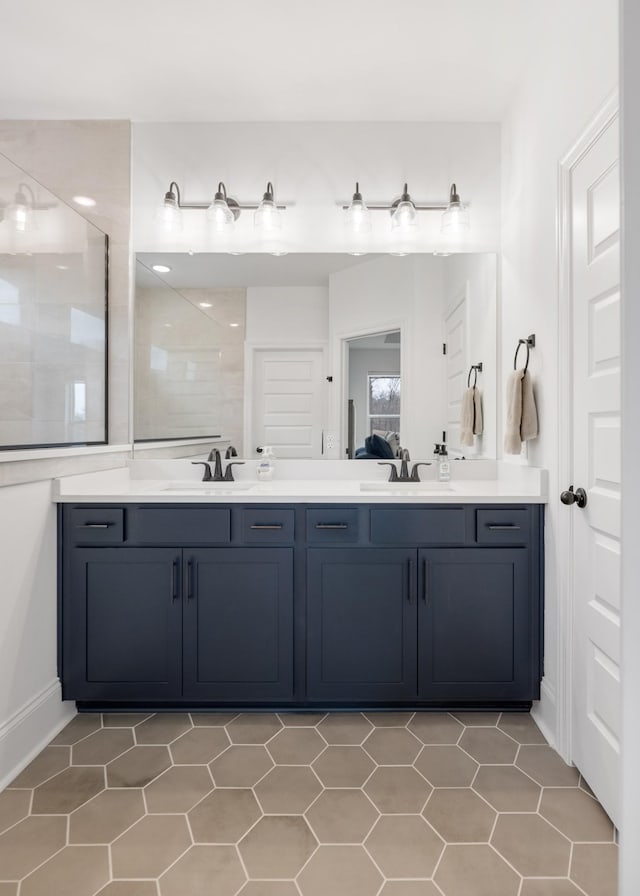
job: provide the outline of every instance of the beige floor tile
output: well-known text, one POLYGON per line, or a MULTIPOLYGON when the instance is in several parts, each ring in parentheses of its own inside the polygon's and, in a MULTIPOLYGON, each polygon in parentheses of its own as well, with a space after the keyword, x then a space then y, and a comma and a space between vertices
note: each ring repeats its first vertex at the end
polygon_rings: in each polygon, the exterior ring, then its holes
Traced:
POLYGON ((443 841, 424 820, 421 816, 381 816, 365 842, 365 847, 372 857, 386 878, 427 878, 431 877, 445 845, 443 841))
POLYGON ((141 789, 124 789, 122 790, 105 790, 70 815, 69 844, 91 844, 110 843, 146 813, 141 789))
POLYGON ((497 764, 510 764, 514 762, 519 747, 513 740, 496 728, 471 727, 466 729, 459 742, 459 746, 480 763, 497 764))
POLYGON ((478 764, 457 746, 424 746, 413 766, 435 787, 469 787, 478 769, 478 764))
POLYGON ((328 744, 337 745, 356 745, 361 744, 374 727, 361 713, 330 713, 318 726, 318 730, 328 744))
POLYGON ((295 877, 313 853, 317 846, 317 841, 304 819, 298 816, 264 816, 240 842, 239 850, 250 878, 265 879, 291 879, 295 877))
POLYGON ((501 716, 498 727, 520 744, 546 744, 545 738, 529 713, 509 713, 505 712, 501 716))
POLYGON ((171 744, 170 750, 174 763, 187 765, 192 764, 196 765, 209 763, 219 755, 229 746, 230 742, 223 727, 201 727, 190 729, 171 744))
POLYGON ((290 713, 278 713, 278 717, 285 727, 312 727, 317 725, 326 717, 327 713, 292 712, 290 713))
POLYGON ((523 876, 568 876, 571 845, 569 841, 538 815, 533 813, 521 814, 514 813, 499 815, 491 841, 496 850, 523 876))
POLYGON ((0 882, 0 896, 17 896, 18 890, 18 883, 6 882, 0 882))
POLYGON ((262 815, 261 810, 251 789, 232 788, 215 790, 201 801, 189 814, 189 821, 195 843, 223 844, 235 844, 242 838, 262 815))
POLYGON ((13 790, 9 789, 0 793, 0 833, 17 823, 28 815, 31 799, 31 790, 13 790))
POLYGON ((265 747, 257 746, 233 746, 208 765, 217 787, 252 787, 275 765, 265 747))
POLYGON ((109 880, 109 865, 108 846, 68 846, 21 882, 21 893, 28 896, 91 896, 109 880))
POLYGON ((520 896, 584 896, 573 883, 568 880, 558 879, 539 879, 534 879, 524 880, 520 896))
POLYGON ((185 816, 173 815, 145 816, 114 842, 111 848, 113 872, 114 878, 152 878, 160 875, 192 844, 185 816))
POLYGON ((488 842, 492 832, 496 814, 480 797, 467 788, 437 789, 432 793, 422 814, 442 838, 447 842, 488 842))
POLYGON ((363 713, 366 719, 378 728, 395 727, 406 727, 414 716, 414 712, 398 712, 391 711, 387 712, 367 712, 363 713))
POLYGON ((276 763, 284 765, 310 765, 326 747, 326 743, 314 728, 294 727, 281 729, 268 744, 267 749, 276 763))
POLYGON ((70 746, 48 746, 13 780, 10 786, 14 788, 33 788, 43 783, 69 766, 71 753, 70 746))
POLYGON ((211 712, 209 713, 191 713, 190 715, 194 726, 199 727, 214 727, 223 726, 227 724, 237 717, 239 713, 225 713, 211 712))
POLYGON ((67 819, 61 815, 56 817, 30 817, 22 821, 0 836, 0 875, 7 880, 17 880, 22 878, 64 846, 66 842, 67 819))
POLYGON ((246 878, 236 851, 233 847, 217 846, 196 846, 191 847, 159 880, 160 896, 213 896, 234 896, 246 878))
POLYGON ((534 781, 514 766, 502 765, 482 765, 479 770, 473 782, 473 789, 480 794, 497 810, 503 812, 521 812, 536 811, 540 797, 541 789, 534 781))
POLYGON ((448 845, 433 878, 445 896, 506 896, 518 896, 521 879, 489 845, 448 845))
POLYGON ((573 851, 570 876, 584 891, 589 896, 616 896, 618 889, 617 883, 618 849, 614 844, 575 844, 573 851))
POLYGON ((363 785, 375 767, 374 763, 361 747, 355 746, 332 746, 327 748, 313 764, 313 768, 325 787, 359 787, 363 785))
POLYGON ((411 765, 422 748, 422 743, 408 730, 404 728, 390 728, 376 729, 367 737, 362 746, 378 765, 411 765))
POLYGON ((276 714, 270 713, 247 713, 239 716, 226 726, 227 733, 232 743, 237 744, 265 744, 282 728, 282 724, 276 714))
POLYGON ((172 765, 171 764, 168 748, 164 746, 136 746, 106 766, 107 782, 108 787, 143 787, 172 765))
POLYGON ((448 713, 439 713, 417 712, 407 727, 425 744, 456 744, 464 731, 463 725, 456 719, 448 713))
POLYGON ((468 727, 479 726, 496 726, 501 716, 499 712, 468 711, 470 712, 454 712, 453 715, 463 724, 468 727))
POLYGON ((175 766, 169 769, 145 787, 145 797, 149 813, 180 813, 187 812, 213 789, 213 784, 207 765, 175 766))
POLYGON ((72 747, 71 760, 73 765, 105 765, 132 747, 134 743, 132 730, 126 729, 112 728, 114 729, 102 729, 90 735, 80 742, 72 747))
POLYGON ((433 788, 413 767, 380 767, 375 770, 365 785, 364 790, 373 802, 382 813, 420 813, 433 788))
POLYGON ((135 727, 135 734, 137 743, 142 745, 153 744, 170 744, 186 731, 192 727, 191 719, 188 713, 158 713, 135 727))
POLYGON ((441 896, 441 893, 431 881, 387 881, 384 885, 379 896, 441 896))
POLYGON ((96 767, 71 767, 61 772, 34 790, 31 810, 32 814, 59 814, 71 812, 103 790, 105 786, 104 766, 96 767))
POLYGON ((157 896, 157 887, 155 881, 112 881, 95 896, 157 896))
POLYGON ((275 766, 255 787, 255 792, 264 812, 268 814, 283 814, 292 815, 304 813, 321 791, 322 787, 316 776, 310 768, 303 766, 275 766))
POLYGON ((321 846, 313 856, 299 876, 298 883, 303 896, 367 896, 376 896, 383 880, 379 872, 362 846, 321 846))
POLYGON ((69 723, 51 742, 51 745, 72 745, 101 728, 101 717, 99 713, 78 713, 69 723))
POLYGON ((579 774, 576 768, 565 764, 561 757, 549 746, 538 745, 521 747, 515 764, 541 785, 553 787, 577 786, 579 779, 579 774))
POLYGON ((245 885, 239 892, 238 896, 299 896, 299 892, 293 881, 257 881, 248 881, 245 885))
POLYGON ((380 814, 360 789, 328 789, 321 794, 306 814, 307 820, 319 842, 327 844, 338 843, 362 843, 380 814))
POLYGON ((592 798, 579 788, 544 788, 539 813, 565 834, 570 840, 586 842, 613 841, 613 825, 601 806, 592 798))
POLYGON ((134 727, 152 717, 152 713, 104 713, 102 716, 104 727, 134 727))
POLYGON ((588 784, 585 778, 580 774, 579 781, 579 787, 590 796, 595 799, 595 795, 593 791, 588 784))

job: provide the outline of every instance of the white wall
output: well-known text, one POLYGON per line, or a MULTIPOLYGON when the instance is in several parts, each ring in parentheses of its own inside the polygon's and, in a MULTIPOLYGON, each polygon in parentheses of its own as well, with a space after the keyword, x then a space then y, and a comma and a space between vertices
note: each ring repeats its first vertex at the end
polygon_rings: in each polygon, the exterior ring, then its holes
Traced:
POLYGON ((637 86, 640 81, 640 58, 637 49, 640 44, 640 6, 636 0, 622 0, 622 157, 623 197, 622 242, 623 319, 622 382, 623 393, 622 438, 623 489, 622 500, 622 682, 623 699, 621 851, 619 896, 636 896, 640 879, 640 852, 637 847, 640 837, 640 722, 637 699, 640 692, 640 602, 638 598, 640 575, 640 518, 638 512, 640 497, 640 466, 638 462, 638 446, 640 442, 640 404, 638 400, 638 384, 640 380, 640 353, 637 348, 640 338, 640 214, 640 108, 637 97, 637 86))
POLYGON ((246 330, 246 341, 251 344, 296 345, 315 342, 326 342, 328 335, 328 287, 317 287, 301 286, 297 287, 247 287, 246 330))
MULTIPOLYGON (((447 201, 450 183, 456 181, 463 200, 471 204, 473 229, 463 244, 467 251, 496 251, 499 245, 500 133, 497 123, 355 122, 301 122, 201 123, 133 123, 133 241, 135 251, 211 249, 215 246, 200 235, 206 230, 203 211, 184 212, 185 226, 180 237, 169 239, 158 233, 154 215, 172 179, 178 182, 185 202, 209 202, 220 180, 225 182, 229 195, 241 202, 259 202, 269 179, 273 182, 278 202, 294 204, 286 211, 283 238, 290 251, 348 251, 340 203, 350 200, 357 180, 368 202, 389 202, 400 196, 405 180, 416 202, 447 201)), ((416 239, 416 251, 428 251, 443 245, 439 234, 440 212, 420 213, 424 231, 416 239)), ((253 238, 252 212, 243 212, 237 223, 234 241, 218 248, 234 247, 246 251, 266 251, 253 238)), ((388 251, 390 230, 388 213, 376 213, 369 251, 388 251)))
MULTIPOLYGON (((529 444, 528 463, 549 468, 550 501, 546 518, 545 645, 545 674, 543 697, 537 713, 550 737, 554 739, 558 726, 556 693, 559 649, 556 635, 560 596, 557 589, 558 561, 555 550, 558 494, 567 484, 558 481, 558 281, 556 221, 559 163, 617 84, 617 0, 568 0, 557 8, 557 19, 504 120, 502 135, 502 245, 501 268, 501 362, 500 391, 512 366, 517 339, 535 332, 537 341, 530 364, 537 394, 541 436, 529 444)), ((502 443, 502 414, 499 420, 498 444, 502 443)))
MULTIPOLYGON (((355 441, 354 448, 363 447, 365 438, 369 435, 368 400, 368 374, 389 373, 401 374, 401 354, 400 349, 362 349, 354 348, 352 344, 349 348, 348 388, 348 397, 354 401, 355 415, 355 441)), ((401 392, 401 408, 403 397, 401 392)))

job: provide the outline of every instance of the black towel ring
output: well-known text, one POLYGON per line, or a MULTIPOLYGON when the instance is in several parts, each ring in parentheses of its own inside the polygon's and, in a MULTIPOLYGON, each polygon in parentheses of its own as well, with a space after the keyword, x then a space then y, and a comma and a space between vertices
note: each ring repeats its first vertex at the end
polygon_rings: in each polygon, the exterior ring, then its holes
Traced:
POLYGON ((519 339, 514 358, 514 370, 517 370, 517 359, 520 348, 524 344, 526 347, 527 355, 524 368, 524 372, 526 373, 528 368, 530 357, 530 348, 535 347, 535 334, 532 334, 525 339, 519 339))
POLYGON ((471 388, 471 374, 474 373, 474 377, 473 388, 476 388, 477 382, 477 378, 478 372, 482 372, 483 368, 483 362, 478 362, 480 363, 471 366, 468 373, 467 388, 471 388))

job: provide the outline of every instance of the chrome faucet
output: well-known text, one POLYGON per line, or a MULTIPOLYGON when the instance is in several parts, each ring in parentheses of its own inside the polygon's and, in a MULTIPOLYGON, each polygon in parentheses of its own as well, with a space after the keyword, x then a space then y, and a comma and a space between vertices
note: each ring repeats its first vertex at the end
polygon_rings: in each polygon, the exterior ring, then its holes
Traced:
POLYGON ((410 474, 408 465, 410 460, 409 451, 406 449, 399 448, 398 452, 401 462, 399 476, 395 462, 391 461, 385 461, 379 462, 379 465, 386 465, 390 466, 389 482, 420 482, 419 472, 418 468, 421 466, 430 466, 431 462, 418 462, 414 463, 410 474))
POLYGON ((245 462, 237 461, 233 461, 228 463, 223 474, 221 456, 219 449, 212 449, 207 462, 202 461, 198 462, 191 462, 195 465, 203 465, 205 469, 202 482, 227 482, 234 481, 232 467, 235 465, 243 465, 245 462), (213 459, 214 463, 214 470, 212 475, 210 463, 213 459))
POLYGON ((399 481, 404 482, 411 481, 408 466, 410 459, 409 450, 400 447, 398 450, 401 461, 399 481))

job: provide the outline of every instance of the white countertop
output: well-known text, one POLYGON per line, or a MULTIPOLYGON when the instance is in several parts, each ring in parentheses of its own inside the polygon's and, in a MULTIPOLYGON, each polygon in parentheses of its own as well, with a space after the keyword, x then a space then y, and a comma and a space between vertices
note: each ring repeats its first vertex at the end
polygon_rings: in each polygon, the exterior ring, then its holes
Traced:
POLYGON ((235 483, 200 483, 202 468, 192 466, 190 460, 131 461, 127 467, 101 472, 60 478, 54 481, 53 501, 69 503, 195 503, 239 503, 248 504, 271 503, 380 503, 384 504, 547 503, 546 470, 492 461, 452 461, 452 479, 446 483, 436 482, 433 468, 420 468, 423 482, 395 484, 387 483, 388 469, 370 461, 277 461, 275 478, 271 481, 255 481, 256 460, 250 459, 241 467, 234 467, 235 483))

